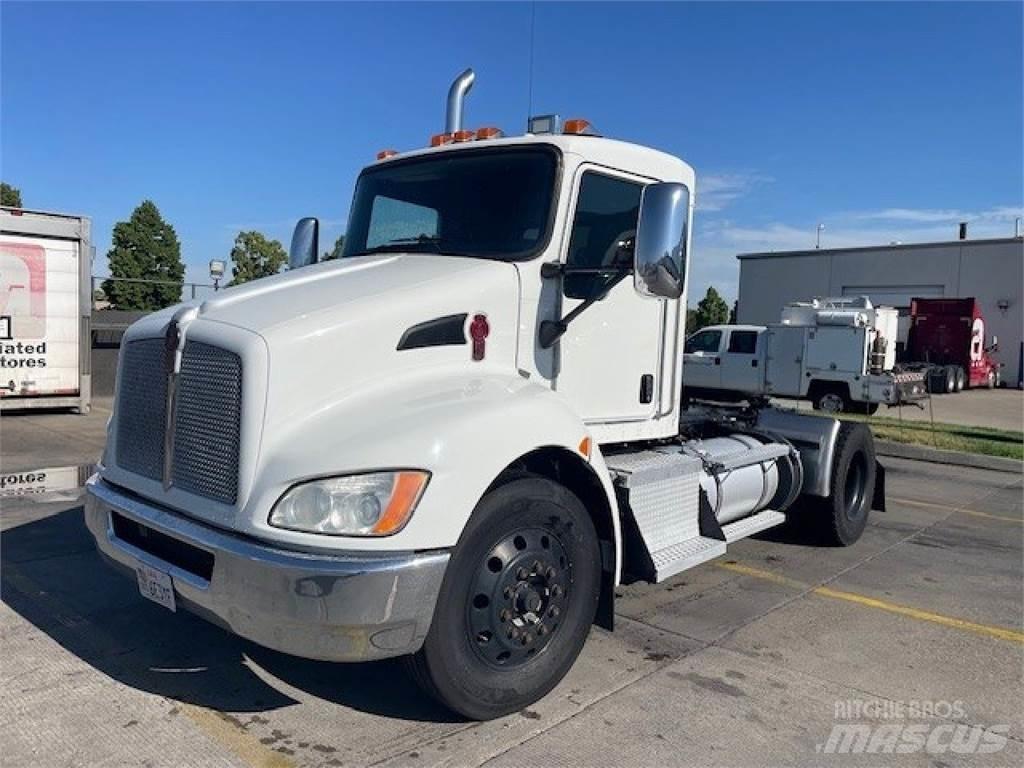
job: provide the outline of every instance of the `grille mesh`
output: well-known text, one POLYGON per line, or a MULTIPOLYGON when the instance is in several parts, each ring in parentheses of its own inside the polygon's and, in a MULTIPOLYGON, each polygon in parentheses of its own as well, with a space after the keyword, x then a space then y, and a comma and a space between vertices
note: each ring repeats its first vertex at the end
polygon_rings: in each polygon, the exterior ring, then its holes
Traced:
POLYGON ((229 505, 237 501, 242 393, 242 370, 239 355, 202 342, 187 342, 183 353, 177 388, 177 402, 175 408, 173 486, 229 505))
POLYGON ((162 339, 148 339, 130 342, 126 347, 120 373, 117 442, 117 464, 127 470, 158 481, 162 478, 164 455, 164 440, 167 382, 163 355, 164 343, 162 339))

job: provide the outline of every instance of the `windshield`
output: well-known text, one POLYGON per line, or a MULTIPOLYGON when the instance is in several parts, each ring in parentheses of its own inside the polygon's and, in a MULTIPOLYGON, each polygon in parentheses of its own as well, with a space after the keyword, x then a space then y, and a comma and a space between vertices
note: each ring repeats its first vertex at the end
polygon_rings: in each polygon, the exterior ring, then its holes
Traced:
POLYGON ((431 253, 508 260, 528 259, 547 243, 558 158, 554 148, 538 146, 452 152, 383 164, 363 172, 358 180, 344 246, 343 257, 385 252, 431 253))

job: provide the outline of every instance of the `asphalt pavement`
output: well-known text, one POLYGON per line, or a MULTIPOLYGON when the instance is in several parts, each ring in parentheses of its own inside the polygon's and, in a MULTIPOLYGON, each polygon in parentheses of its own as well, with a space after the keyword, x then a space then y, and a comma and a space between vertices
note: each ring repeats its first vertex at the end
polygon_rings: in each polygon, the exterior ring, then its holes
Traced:
POLYGON ((1022 485, 1020 474, 951 467, 887 457, 889 511, 874 514, 863 539, 851 548, 819 548, 798 533, 770 531, 731 546, 726 557, 690 570, 662 585, 632 584, 619 589, 615 633, 595 629, 571 674, 548 697, 523 712, 489 723, 465 722, 441 709, 412 686, 398 661, 342 666, 296 659, 255 646, 184 612, 171 613, 139 596, 137 586, 102 564, 82 523, 80 483, 102 448, 103 404, 87 416, 59 415, 0 420, 2 601, 0 608, 0 740, 3 766, 206 766, 477 765, 508 766, 1013 765, 1024 763, 1024 602, 1022 485))

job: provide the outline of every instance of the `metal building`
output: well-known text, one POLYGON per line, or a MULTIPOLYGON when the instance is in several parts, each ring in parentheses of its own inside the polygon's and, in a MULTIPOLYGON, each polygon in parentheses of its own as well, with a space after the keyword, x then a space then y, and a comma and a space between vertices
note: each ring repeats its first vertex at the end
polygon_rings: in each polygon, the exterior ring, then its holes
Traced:
POLYGON ((980 301, 986 321, 986 337, 997 336, 1000 344, 997 358, 1004 364, 1002 381, 1020 386, 1024 371, 1022 295, 1024 288, 1024 239, 1018 237, 869 247, 741 254, 737 322, 759 324, 778 321, 782 307, 788 302, 826 296, 869 296, 874 304, 892 306, 900 309, 900 342, 905 341, 910 300, 916 297, 975 297, 980 301))

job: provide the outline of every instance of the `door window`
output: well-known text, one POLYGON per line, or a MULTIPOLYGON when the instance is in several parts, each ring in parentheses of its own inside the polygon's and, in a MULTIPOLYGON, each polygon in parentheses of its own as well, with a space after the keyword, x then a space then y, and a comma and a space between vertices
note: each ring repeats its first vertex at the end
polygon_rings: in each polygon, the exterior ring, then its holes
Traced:
POLYGON ((754 354, 756 349, 757 335, 757 331, 732 331, 730 334, 728 352, 742 354, 754 354))
POLYGON ((705 330, 692 335, 686 342, 684 349, 684 353, 691 353, 706 352, 711 353, 719 351, 721 342, 722 332, 717 330, 705 330))
MULTIPOLYGON (((588 171, 582 177, 566 263, 568 267, 612 267, 624 262, 629 267, 632 253, 621 246, 635 237, 641 195, 643 184, 588 171)), ((584 299, 601 296, 614 279, 615 275, 567 275, 563 281, 565 295, 571 298, 584 299)))

